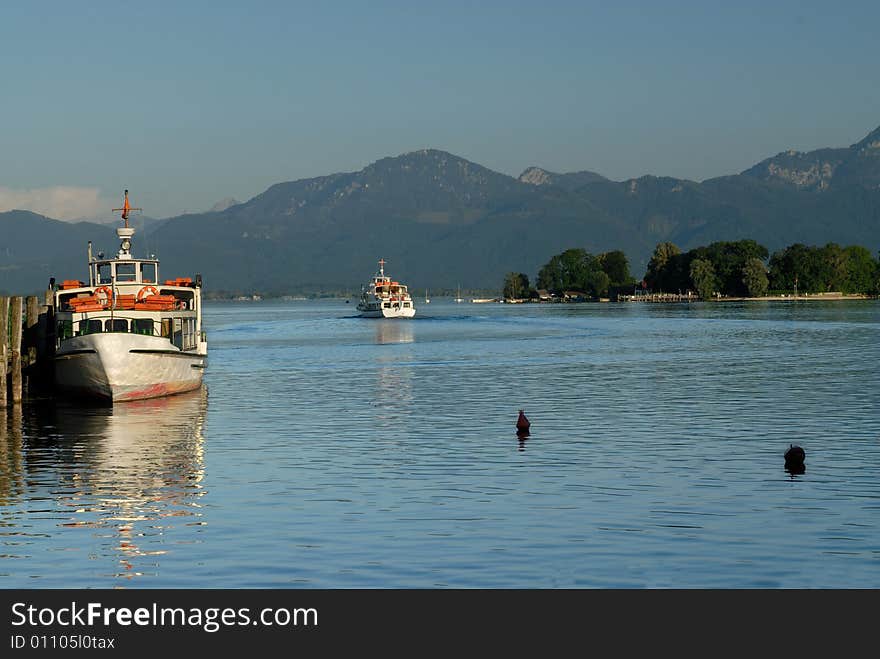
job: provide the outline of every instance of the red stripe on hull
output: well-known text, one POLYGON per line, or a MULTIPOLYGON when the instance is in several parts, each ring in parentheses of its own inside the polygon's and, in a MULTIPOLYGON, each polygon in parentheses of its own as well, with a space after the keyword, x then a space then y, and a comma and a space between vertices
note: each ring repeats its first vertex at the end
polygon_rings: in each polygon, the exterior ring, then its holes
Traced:
POLYGON ((176 383, 165 383, 153 384, 148 386, 123 393, 114 394, 113 401, 128 401, 155 398, 184 392, 193 390, 197 388, 201 385, 201 380, 176 383))

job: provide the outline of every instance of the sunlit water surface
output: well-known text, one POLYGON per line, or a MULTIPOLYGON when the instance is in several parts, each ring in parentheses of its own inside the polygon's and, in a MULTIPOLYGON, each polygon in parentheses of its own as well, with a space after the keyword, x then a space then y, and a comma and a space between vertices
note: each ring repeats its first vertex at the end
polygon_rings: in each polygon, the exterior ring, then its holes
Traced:
POLYGON ((875 302, 654 305, 632 304, 536 305, 458 304, 438 299, 420 307, 413 321, 354 318, 353 304, 336 301, 209 303, 205 320, 210 346, 204 389, 189 395, 89 409, 63 401, 34 400, 0 418, 0 587, 605 587, 879 587, 880 581, 880 306, 875 302), (784 471, 783 452, 793 442, 806 449, 806 472, 797 476, 784 471), (532 419, 531 435, 519 439, 514 428, 519 407, 532 419))

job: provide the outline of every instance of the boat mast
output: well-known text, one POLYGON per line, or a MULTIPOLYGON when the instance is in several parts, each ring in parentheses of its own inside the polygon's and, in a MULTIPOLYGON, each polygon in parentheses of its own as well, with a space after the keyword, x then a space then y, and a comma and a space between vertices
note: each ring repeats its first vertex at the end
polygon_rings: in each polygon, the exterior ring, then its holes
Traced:
POLYGON ((128 197, 128 190, 124 190, 124 203, 122 208, 116 208, 112 209, 113 212, 122 211, 121 216, 124 221, 124 227, 120 227, 116 229, 117 235, 121 242, 119 251, 117 255, 117 259, 131 259, 130 249, 131 247, 131 239, 135 231, 134 228, 130 227, 128 221, 130 211, 142 211, 142 208, 131 208, 128 197))

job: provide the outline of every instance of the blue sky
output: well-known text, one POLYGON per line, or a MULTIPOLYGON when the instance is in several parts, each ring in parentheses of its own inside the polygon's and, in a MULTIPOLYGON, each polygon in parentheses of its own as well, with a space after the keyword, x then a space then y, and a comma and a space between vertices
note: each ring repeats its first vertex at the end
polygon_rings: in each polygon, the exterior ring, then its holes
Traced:
POLYGON ((443 149, 511 176, 534 164, 553 171, 593 170, 618 180, 652 173, 698 180, 740 171, 781 150, 850 145, 880 124, 880 85, 878 79, 880 2, 518 2, 142 2, 35 2, 4 3, 0 28, 0 208, 29 207, 56 217, 107 215, 127 186, 134 202, 156 217, 206 209, 226 196, 244 201, 277 182, 359 169, 377 159, 427 147, 443 149))

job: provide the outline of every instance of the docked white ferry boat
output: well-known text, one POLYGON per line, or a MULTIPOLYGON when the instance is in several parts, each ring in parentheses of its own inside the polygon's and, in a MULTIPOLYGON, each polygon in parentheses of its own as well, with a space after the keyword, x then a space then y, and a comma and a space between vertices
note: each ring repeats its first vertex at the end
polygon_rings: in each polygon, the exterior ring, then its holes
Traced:
POLYGON ((412 298, 408 291, 407 286, 393 280, 384 273, 385 260, 380 258, 378 272, 366 286, 363 290, 357 307, 362 317, 379 318, 412 318, 416 311, 412 298))
POLYGON ((201 276, 160 280, 159 261, 154 258, 133 258, 131 251, 131 239, 136 230, 128 225, 129 213, 135 209, 130 207, 126 189, 124 206, 120 209, 125 225, 115 230, 121 242, 119 251, 114 258, 104 258, 103 253, 93 256, 91 241, 88 246, 88 281, 64 280, 54 295, 56 328, 55 385, 63 392, 111 401, 121 401, 153 398, 193 390, 200 386, 206 364, 207 342, 202 324, 201 276))

